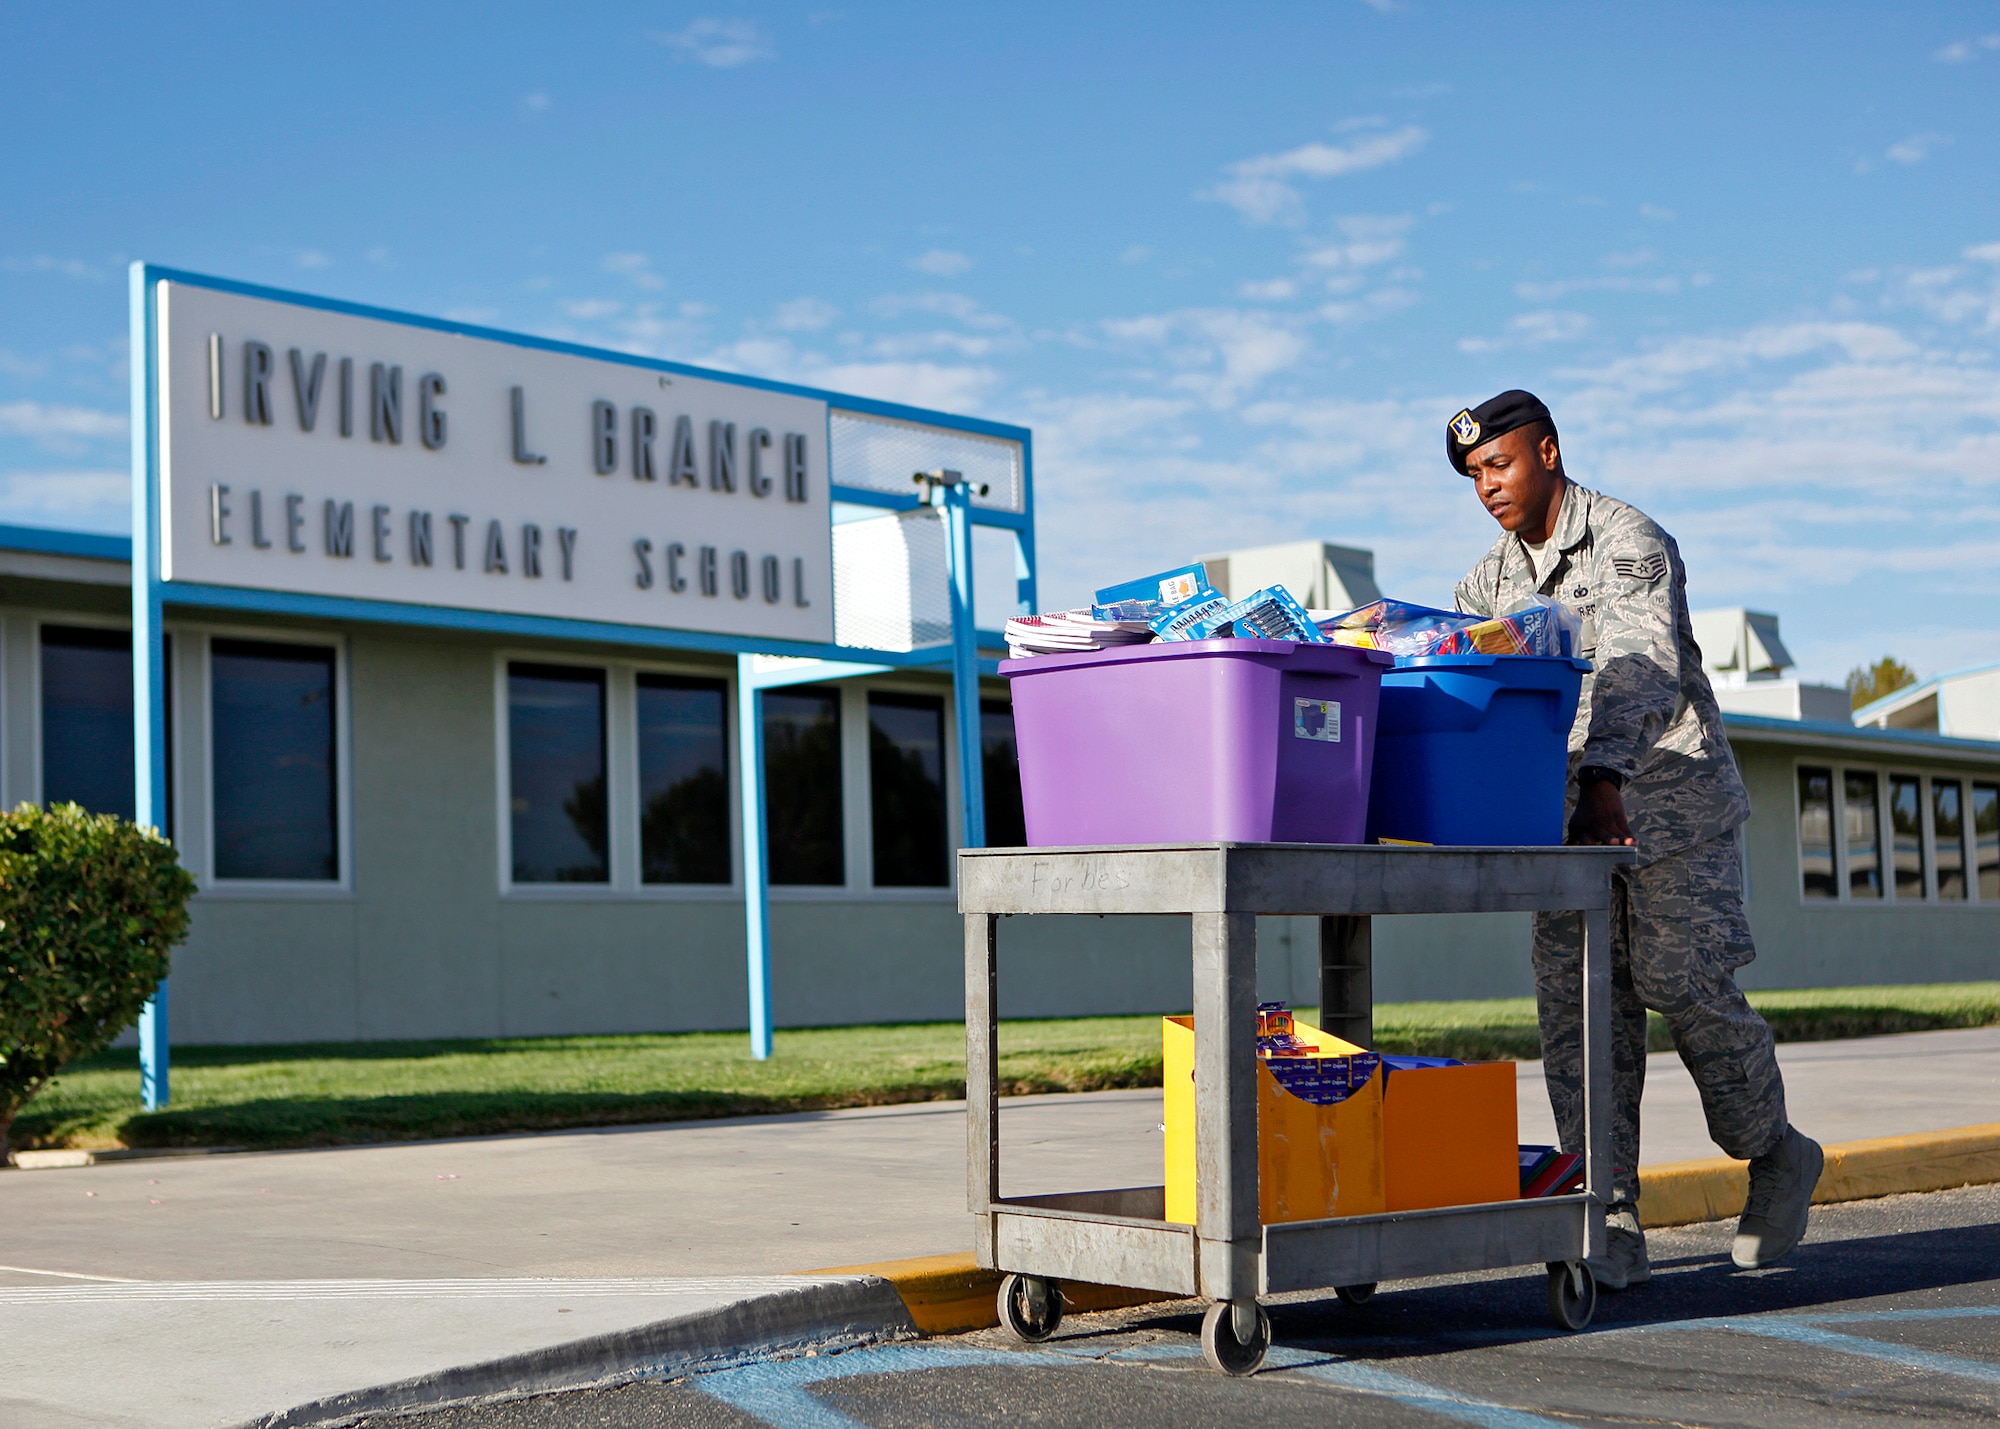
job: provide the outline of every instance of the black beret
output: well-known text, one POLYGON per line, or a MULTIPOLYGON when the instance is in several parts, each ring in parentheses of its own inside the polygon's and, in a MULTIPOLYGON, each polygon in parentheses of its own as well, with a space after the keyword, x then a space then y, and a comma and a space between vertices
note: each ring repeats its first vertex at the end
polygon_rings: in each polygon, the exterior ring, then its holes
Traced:
POLYGON ((1461 475, 1469 475, 1465 463, 1467 456, 1479 446, 1509 432, 1539 422, 1546 422, 1554 432, 1552 416, 1545 404, 1529 392, 1517 389, 1504 392, 1475 407, 1463 410, 1447 423, 1446 449, 1449 462, 1461 475))

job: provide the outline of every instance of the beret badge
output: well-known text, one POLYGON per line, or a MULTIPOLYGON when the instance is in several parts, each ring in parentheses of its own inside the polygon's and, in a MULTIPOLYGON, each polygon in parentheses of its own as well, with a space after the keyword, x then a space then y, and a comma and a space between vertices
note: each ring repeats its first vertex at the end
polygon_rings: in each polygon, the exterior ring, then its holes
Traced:
POLYGON ((1459 445, 1470 448, 1477 441, 1482 427, 1469 410, 1462 410, 1449 424, 1453 436, 1459 445))

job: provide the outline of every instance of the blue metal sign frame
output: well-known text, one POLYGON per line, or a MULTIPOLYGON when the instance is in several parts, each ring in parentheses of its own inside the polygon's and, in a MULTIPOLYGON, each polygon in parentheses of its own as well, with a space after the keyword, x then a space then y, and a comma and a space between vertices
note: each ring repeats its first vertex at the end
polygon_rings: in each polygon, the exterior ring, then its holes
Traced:
MULTIPOLYGON (((978 674, 994 662, 967 658, 975 648, 996 649, 1003 643, 997 630, 973 631, 970 527, 980 525, 1009 531, 1016 544, 1017 603, 1030 611, 1036 606, 1032 437, 1027 428, 904 405, 135 262, 130 269, 132 510, 131 569, 136 822, 161 826, 170 767, 165 731, 163 613, 168 606, 416 627, 610 646, 645 647, 737 655, 739 742, 751 1032, 754 1056, 769 1056, 772 1040, 760 697, 762 688, 898 669, 952 667, 961 789, 961 843, 976 847, 984 843, 978 674), (822 401, 834 412, 883 417, 1020 445, 1023 510, 1016 512, 972 506, 962 492, 946 507, 954 636, 950 645, 898 651, 368 600, 160 580, 158 288, 167 281, 261 299, 822 401), (782 675, 753 673, 754 656, 788 656, 817 663, 788 667, 782 675)), ((142 1101, 149 1111, 169 1101, 168 989, 164 982, 140 1018, 142 1101)), ((831 501, 894 510, 917 510, 925 498, 841 484, 829 468, 831 501)))

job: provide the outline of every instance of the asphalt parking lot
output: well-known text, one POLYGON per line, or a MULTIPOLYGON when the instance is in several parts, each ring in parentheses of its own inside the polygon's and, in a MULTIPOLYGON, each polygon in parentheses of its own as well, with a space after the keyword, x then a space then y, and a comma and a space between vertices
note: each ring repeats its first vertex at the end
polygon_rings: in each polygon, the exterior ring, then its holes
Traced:
POLYGON ((1904 1421, 1990 1424, 2000 1418, 2000 1186, 1821 1207, 1808 1240, 1785 1265, 1744 1273, 1729 1265, 1727 1223, 1652 1233, 1652 1284, 1600 1300, 1593 1325, 1578 1335, 1548 1328, 1541 1269, 1387 1285, 1366 1307, 1292 1296, 1273 1302, 1274 1346, 1262 1373, 1233 1381, 1206 1368, 1197 1342, 1200 1306, 1187 1302, 1068 1319, 1046 1345, 1025 1347, 999 1331, 750 1364, 694 1377, 370 1421, 370 1429, 729 1429, 840 1429, 970 1425, 1288 1426, 1310 1421, 1362 1426, 1478 1425, 1501 1429, 1554 1425, 1651 1423, 1832 1429, 1904 1421))

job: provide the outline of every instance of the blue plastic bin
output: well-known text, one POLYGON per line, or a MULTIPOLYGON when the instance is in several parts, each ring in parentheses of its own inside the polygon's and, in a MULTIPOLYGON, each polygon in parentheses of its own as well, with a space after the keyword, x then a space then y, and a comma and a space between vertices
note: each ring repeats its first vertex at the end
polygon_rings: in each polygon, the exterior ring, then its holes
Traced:
POLYGON ((1454 845, 1557 845, 1563 842, 1568 738, 1589 661, 1564 657, 1455 655, 1403 658, 1383 676, 1369 815, 1369 837, 1454 845))

